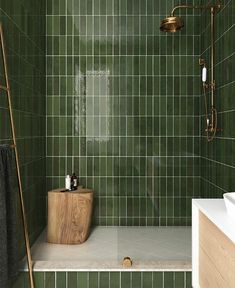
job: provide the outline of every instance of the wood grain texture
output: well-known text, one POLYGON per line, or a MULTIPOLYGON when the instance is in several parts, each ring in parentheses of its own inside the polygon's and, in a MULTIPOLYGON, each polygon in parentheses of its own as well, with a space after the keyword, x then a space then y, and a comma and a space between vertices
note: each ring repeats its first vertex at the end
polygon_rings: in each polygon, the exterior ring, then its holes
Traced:
POLYGON ((84 242, 88 238, 89 234, 92 213, 93 201, 93 191, 88 189, 80 189, 75 191, 69 192, 60 192, 61 189, 48 192, 48 220, 47 237, 47 241, 51 243, 62 244, 80 244, 84 242))
POLYGON ((201 288, 235 288, 235 246, 233 242, 211 222, 204 214, 200 212, 199 217, 199 282, 201 288))

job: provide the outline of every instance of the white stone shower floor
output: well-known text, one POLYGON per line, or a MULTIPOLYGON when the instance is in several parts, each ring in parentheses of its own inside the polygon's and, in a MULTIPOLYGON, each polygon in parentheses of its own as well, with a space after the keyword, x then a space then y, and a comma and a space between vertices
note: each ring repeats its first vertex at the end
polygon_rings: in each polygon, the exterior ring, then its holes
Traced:
POLYGON ((129 271, 191 271, 191 227, 96 227, 92 229, 90 236, 86 242, 80 245, 63 245, 51 244, 46 242, 46 231, 43 232, 35 243, 32 248, 32 255, 35 271, 129 271), (127 269, 122 267, 122 260, 125 256, 129 256, 133 261, 133 266, 127 269))

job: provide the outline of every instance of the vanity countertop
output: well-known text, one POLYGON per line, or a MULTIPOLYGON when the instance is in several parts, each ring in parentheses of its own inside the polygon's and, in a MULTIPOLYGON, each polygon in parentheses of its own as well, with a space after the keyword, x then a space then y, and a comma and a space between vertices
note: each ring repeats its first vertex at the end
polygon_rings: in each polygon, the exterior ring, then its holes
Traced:
POLYGON ((233 243, 235 243, 235 222, 227 213, 226 207, 224 201, 224 199, 193 199, 192 201, 192 205, 197 208, 207 216, 233 243))

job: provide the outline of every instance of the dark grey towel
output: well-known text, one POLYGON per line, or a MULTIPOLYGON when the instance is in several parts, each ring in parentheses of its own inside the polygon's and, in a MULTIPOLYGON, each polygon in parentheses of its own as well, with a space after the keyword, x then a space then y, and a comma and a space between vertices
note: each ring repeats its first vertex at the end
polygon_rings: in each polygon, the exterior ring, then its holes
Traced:
POLYGON ((8 145, 0 145, 0 287, 5 288, 9 287, 12 280, 17 276, 18 272, 18 256, 16 220, 17 220, 17 204, 16 191, 14 188, 14 182, 15 172, 13 168, 14 153, 12 148, 8 145))

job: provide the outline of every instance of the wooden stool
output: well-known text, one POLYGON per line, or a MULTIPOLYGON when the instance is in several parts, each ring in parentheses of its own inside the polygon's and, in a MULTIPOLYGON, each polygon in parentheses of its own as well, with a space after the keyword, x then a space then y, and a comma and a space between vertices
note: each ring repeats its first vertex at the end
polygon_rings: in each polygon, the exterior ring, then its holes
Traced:
POLYGON ((47 237, 47 241, 51 243, 62 244, 80 244, 86 241, 88 237, 89 233, 92 213, 93 201, 93 191, 89 189, 79 189, 74 191, 62 192, 60 191, 64 189, 56 189, 58 190, 48 191, 48 220, 47 237))

